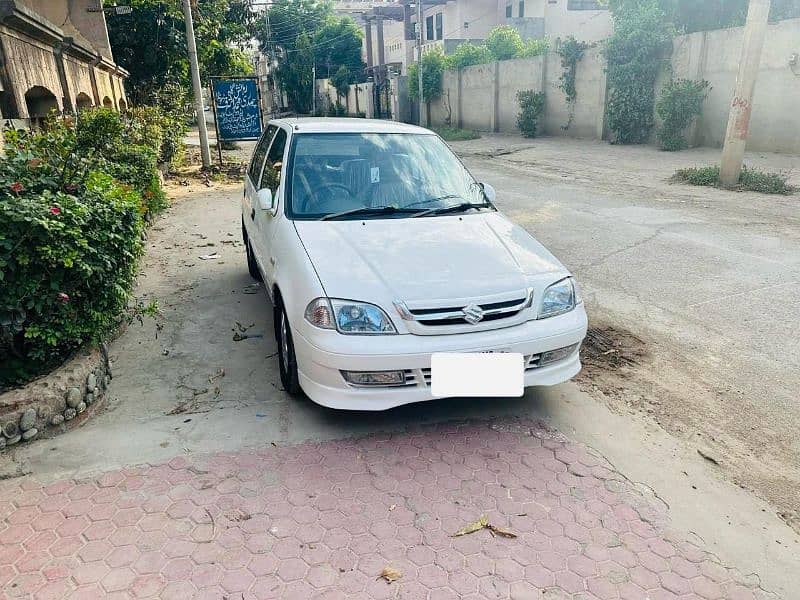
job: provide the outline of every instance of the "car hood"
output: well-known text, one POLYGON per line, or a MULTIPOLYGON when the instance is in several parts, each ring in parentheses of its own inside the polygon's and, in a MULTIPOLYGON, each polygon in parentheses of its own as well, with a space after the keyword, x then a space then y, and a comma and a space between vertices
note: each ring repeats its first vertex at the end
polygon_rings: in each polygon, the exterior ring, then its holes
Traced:
POLYGON ((295 227, 328 296, 348 299, 374 301, 382 297, 406 301, 477 297, 525 289, 528 284, 528 276, 566 272, 563 266, 540 244, 522 228, 513 224, 499 212, 411 219, 377 219, 333 221, 295 221, 295 227))

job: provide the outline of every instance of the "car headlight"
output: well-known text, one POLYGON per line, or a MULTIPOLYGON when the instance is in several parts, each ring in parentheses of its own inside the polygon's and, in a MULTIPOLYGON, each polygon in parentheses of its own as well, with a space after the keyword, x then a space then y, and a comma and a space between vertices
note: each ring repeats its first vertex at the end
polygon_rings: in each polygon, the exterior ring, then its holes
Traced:
POLYGON ((308 322, 317 327, 325 329, 335 329, 344 334, 380 335, 397 333, 393 324, 387 315, 380 307, 367 303, 355 301, 337 299, 317 298, 308 305, 305 312, 305 317, 308 322))
POLYGON ((569 277, 548 287, 544 293, 539 313, 539 320, 556 316, 572 311, 581 301, 578 289, 572 277, 569 277))

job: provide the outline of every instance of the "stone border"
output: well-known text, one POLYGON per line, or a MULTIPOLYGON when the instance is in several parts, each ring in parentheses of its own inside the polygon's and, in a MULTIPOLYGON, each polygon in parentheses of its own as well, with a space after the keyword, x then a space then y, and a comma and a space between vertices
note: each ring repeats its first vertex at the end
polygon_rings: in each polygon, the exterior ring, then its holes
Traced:
POLYGON ((100 348, 83 349, 57 369, 21 387, 0 394, 0 450, 13 446, 22 441, 28 441, 41 437, 48 438, 66 431, 77 423, 84 422, 106 396, 106 391, 112 375, 107 347, 104 343, 100 348))

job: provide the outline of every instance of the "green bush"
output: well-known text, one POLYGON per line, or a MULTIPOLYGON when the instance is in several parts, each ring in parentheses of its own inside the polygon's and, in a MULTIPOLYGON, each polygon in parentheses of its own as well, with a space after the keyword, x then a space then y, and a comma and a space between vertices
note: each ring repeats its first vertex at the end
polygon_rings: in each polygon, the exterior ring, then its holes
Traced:
POLYGON ((550 48, 550 40, 546 38, 542 38, 540 39, 530 39, 524 41, 522 49, 517 56, 520 58, 528 58, 546 54, 550 48))
POLYGON ((79 151, 92 156, 98 163, 97 168, 112 175, 121 182, 130 185, 141 195, 143 212, 147 214, 161 212, 167 205, 166 196, 161 188, 158 169, 158 160, 164 141, 159 111, 154 106, 141 109, 135 109, 123 117, 113 109, 104 108, 82 111, 79 115, 76 130, 76 139, 79 151))
POLYGON ((614 28, 612 36, 606 41, 605 54, 608 62, 607 75, 609 89, 607 111, 609 128, 614 132, 614 142, 624 144, 639 144, 648 142, 654 125, 655 82, 670 49, 674 29, 656 0, 610 0, 614 28))
POLYGON ((346 107, 337 100, 335 103, 331 103, 328 105, 327 114, 326 116, 331 117, 344 117, 349 116, 346 107))
POLYGON ((143 222, 140 196, 133 188, 119 183, 111 175, 97 170, 104 162, 81 153, 74 128, 63 122, 53 122, 40 132, 7 132, 6 157, 0 160, 0 387, 11 385, 34 375, 55 364, 84 343, 98 340, 111 329, 126 306, 142 247, 143 222))
POLYGON ((662 123, 657 133, 662 149, 669 151, 683 150, 689 146, 684 134, 685 130, 689 127, 695 118, 701 115, 710 83, 704 80, 696 81, 684 79, 676 79, 670 81, 664 88, 656 106, 657 113, 661 119, 662 123))
POLYGON ((142 249, 144 218, 164 207, 166 200, 157 171, 158 155, 162 141, 148 136, 156 125, 135 112, 122 118, 108 108, 83 111, 75 124, 69 119, 50 119, 40 131, 6 131, 5 155, 0 158, 0 388, 19 383, 57 364, 81 345, 99 341, 117 324, 125 311, 142 249))
POLYGON ((517 124, 523 136, 531 138, 536 137, 537 126, 545 107, 545 94, 542 92, 535 92, 531 90, 517 92, 517 100, 520 107, 520 112, 518 115, 517 124))
MULTIPOLYGON (((788 184, 789 175, 769 172, 744 166, 736 189, 743 191, 750 191, 767 194, 789 195, 798 190, 788 184)), ((709 166, 708 167, 690 168, 678 170, 674 176, 674 180, 698 186, 720 187, 720 166, 709 166)))
POLYGON ((492 29, 486 39, 485 44, 492 55, 497 61, 512 59, 521 56, 525 46, 518 31, 512 27, 507 25, 502 25, 492 29))
POLYGON ((477 45, 470 42, 464 42, 456 47, 454 51, 446 57, 446 68, 455 70, 465 68, 470 66, 488 63, 494 60, 493 55, 485 45, 477 45))
POLYGON ((461 129, 454 127, 432 127, 431 129, 446 141, 464 141, 478 139, 480 138, 479 133, 473 130, 461 129))

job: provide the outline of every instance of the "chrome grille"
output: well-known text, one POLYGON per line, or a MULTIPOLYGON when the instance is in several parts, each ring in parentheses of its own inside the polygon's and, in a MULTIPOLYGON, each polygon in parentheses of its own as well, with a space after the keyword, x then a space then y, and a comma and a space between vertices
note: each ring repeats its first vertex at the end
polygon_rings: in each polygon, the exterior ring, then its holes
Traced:
POLYGON ((395 301, 395 306, 404 320, 415 321, 424 326, 473 325, 514 317, 533 304, 533 289, 529 289, 518 297, 499 302, 483 303, 476 302, 463 306, 455 306, 431 308, 409 307, 403 301, 395 301), (471 318, 476 312, 481 316, 477 319, 471 318))

